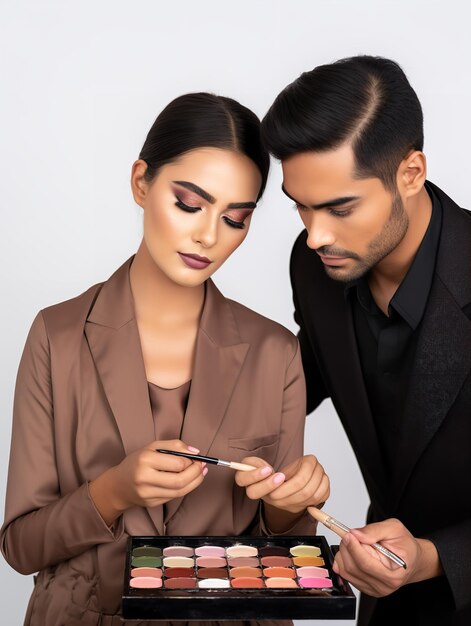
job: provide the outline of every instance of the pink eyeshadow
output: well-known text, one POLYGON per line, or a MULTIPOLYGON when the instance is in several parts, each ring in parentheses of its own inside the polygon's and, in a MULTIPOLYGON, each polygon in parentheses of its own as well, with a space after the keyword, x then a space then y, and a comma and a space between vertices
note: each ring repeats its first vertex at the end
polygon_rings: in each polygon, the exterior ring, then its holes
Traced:
POLYGON ((305 578, 328 577, 328 570, 324 568, 318 567, 300 567, 302 568, 297 568, 296 573, 299 578, 305 578))
POLYGON ((325 578, 300 578, 299 583, 300 587, 307 588, 331 588, 333 585, 331 579, 325 578))
POLYGON ((131 569, 131 577, 135 578, 136 577, 145 577, 162 578, 162 570, 159 568, 142 567, 140 568, 135 568, 131 569))
POLYGON ((130 583, 130 587, 135 588, 141 589, 152 588, 162 588, 162 579, 153 577, 137 577, 131 579, 130 583))
POLYGON ((227 564, 226 559, 221 557, 213 557, 204 556, 196 558, 196 565, 199 567, 225 567, 227 564))
POLYGON ((195 549, 196 556, 220 557, 225 557, 225 552, 224 548, 217 546, 202 546, 195 549))

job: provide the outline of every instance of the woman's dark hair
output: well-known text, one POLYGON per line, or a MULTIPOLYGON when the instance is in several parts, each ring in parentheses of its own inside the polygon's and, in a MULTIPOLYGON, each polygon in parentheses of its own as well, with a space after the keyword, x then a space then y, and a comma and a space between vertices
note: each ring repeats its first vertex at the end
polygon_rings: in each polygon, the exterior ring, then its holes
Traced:
POLYGON ((233 99, 208 93, 191 93, 179 97, 170 102, 157 117, 148 134, 139 156, 148 165, 145 177, 148 182, 152 181, 160 167, 172 162, 188 151, 202 147, 213 147, 237 151, 249 157, 259 169, 262 180, 258 198, 262 195, 266 185, 269 169, 269 156, 262 144, 260 134, 260 121, 254 113, 233 99))
POLYGON ((282 160, 301 152, 311 151, 318 152, 334 149, 346 142, 351 142, 356 162, 356 176, 360 178, 375 177, 380 178, 386 188, 392 190, 396 188, 396 175, 399 164, 410 150, 423 150, 423 117, 420 102, 402 70, 396 62, 385 58, 368 56, 358 56, 339 60, 332 64, 320 66, 303 74, 280 93, 262 121, 262 140, 269 151, 277 158, 282 160))

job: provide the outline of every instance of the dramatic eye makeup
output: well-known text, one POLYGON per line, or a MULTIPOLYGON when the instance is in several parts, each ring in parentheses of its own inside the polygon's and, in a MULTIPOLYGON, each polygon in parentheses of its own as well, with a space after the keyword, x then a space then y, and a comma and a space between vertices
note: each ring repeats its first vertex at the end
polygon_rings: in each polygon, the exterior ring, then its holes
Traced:
MULTIPOLYGON (((175 205, 182 210, 189 213, 196 213, 202 209, 202 204, 206 203, 211 205, 216 203, 216 199, 206 191, 194 184, 188 181, 173 181, 171 187, 176 199, 175 205)), ((248 201, 249 202, 232 203, 228 204, 225 213, 222 217, 225 223, 231 227, 239 229, 245 228, 244 220, 252 213, 256 206, 256 203, 248 201)))
POLYGON ((355 614, 355 597, 349 586, 332 571, 333 555, 324 537, 170 537, 129 537, 123 605, 123 617, 127 619, 215 620, 248 619, 280 619, 353 618, 355 614))

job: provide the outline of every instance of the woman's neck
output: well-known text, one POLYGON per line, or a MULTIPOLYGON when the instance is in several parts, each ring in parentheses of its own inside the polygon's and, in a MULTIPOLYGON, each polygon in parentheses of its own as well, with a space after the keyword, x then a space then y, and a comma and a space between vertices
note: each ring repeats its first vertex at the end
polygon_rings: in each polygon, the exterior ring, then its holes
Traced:
POLYGON ((173 326, 186 325, 193 321, 198 323, 204 303, 204 284, 193 287, 188 287, 180 285, 171 280, 155 263, 148 251, 146 244, 143 239, 130 268, 130 281, 137 320, 149 324, 159 324, 173 326))

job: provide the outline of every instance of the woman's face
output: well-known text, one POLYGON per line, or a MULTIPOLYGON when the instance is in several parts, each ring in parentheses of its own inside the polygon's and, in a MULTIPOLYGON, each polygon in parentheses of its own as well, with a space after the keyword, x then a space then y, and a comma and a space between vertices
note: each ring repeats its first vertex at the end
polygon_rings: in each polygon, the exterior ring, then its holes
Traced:
POLYGON ((150 256, 159 270, 174 282, 183 286, 195 286, 201 284, 218 269, 246 237, 261 184, 261 176, 257 167, 247 156, 230 150, 214 148, 199 148, 184 154, 175 161, 162 167, 150 184, 145 181, 143 175, 146 169, 145 161, 138 161, 133 165, 132 186, 135 200, 144 210, 144 243, 150 256))

